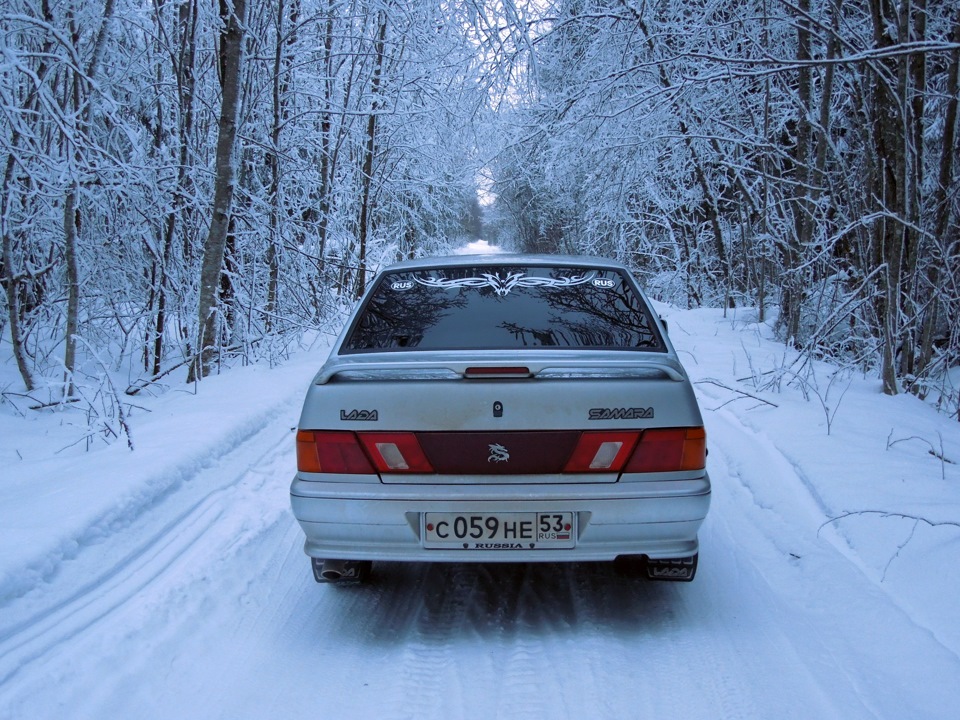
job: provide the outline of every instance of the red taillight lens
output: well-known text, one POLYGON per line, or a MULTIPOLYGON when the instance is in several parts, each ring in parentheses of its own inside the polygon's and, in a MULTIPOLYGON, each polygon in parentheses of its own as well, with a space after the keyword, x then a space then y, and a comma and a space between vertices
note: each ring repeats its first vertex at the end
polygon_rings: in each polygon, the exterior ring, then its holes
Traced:
POLYGON ((563 471, 569 473, 612 472, 620 472, 636 444, 639 433, 626 431, 593 431, 582 433, 579 441, 563 471))
POLYGON ((653 429, 644 431, 633 455, 625 468, 625 472, 643 473, 652 472, 665 472, 687 470, 697 470, 705 468, 706 452, 706 435, 703 427, 687 428, 653 429))
POLYGON ((433 473, 434 469, 427 459, 414 433, 359 433, 360 441, 380 473, 433 473))
POLYGON ((364 474, 374 474, 375 470, 360 445, 355 434, 351 432, 329 432, 300 430, 297 434, 297 450, 298 470, 302 472, 319 473, 364 474))

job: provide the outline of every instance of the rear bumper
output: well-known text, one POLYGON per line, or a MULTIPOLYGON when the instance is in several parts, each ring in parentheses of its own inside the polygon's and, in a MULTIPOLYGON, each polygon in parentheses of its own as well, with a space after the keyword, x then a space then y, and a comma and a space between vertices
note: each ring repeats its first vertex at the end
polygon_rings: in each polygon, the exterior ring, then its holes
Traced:
POLYGON ((653 559, 688 557, 698 552, 697 534, 711 502, 709 476, 692 480, 551 486, 509 485, 473 486, 415 485, 411 486, 304 481, 296 477, 291 486, 291 506, 306 536, 305 551, 310 557, 326 559, 379 560, 435 562, 507 562, 606 561, 622 555, 645 555, 653 559), (420 539, 420 519, 423 512, 550 512, 571 511, 577 514, 578 539, 575 548, 542 550, 495 550, 423 549, 420 539))

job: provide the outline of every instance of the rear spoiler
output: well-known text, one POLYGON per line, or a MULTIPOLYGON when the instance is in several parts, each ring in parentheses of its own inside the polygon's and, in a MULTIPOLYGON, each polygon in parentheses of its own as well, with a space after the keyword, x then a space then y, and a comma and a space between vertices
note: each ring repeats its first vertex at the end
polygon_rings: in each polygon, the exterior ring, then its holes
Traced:
POLYGON ((641 378, 664 378, 678 382, 684 381, 686 376, 680 362, 670 357, 651 359, 565 360, 556 357, 531 363, 529 355, 522 359, 514 358, 497 361, 492 359, 395 361, 352 357, 348 361, 340 360, 327 361, 314 379, 315 384, 325 384, 336 378, 347 380, 474 379, 534 378, 549 379, 568 377, 573 378, 608 377, 641 378))

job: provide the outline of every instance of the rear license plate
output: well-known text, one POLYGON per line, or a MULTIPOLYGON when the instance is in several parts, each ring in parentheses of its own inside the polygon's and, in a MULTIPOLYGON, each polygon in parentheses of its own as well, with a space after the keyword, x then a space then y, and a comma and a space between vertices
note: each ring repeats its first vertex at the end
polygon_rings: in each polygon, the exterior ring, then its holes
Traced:
POLYGON ((576 532, 575 513, 567 511, 547 513, 423 513, 422 518, 422 530, 423 546, 429 549, 503 550, 558 549, 575 547, 576 532))

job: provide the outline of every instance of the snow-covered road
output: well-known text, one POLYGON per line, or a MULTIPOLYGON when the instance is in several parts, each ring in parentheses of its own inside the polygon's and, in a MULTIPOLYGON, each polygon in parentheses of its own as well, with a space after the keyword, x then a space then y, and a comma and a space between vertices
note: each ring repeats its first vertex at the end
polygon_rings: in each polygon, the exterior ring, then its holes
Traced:
MULTIPOLYGON (((333 587, 314 584, 288 504, 292 435, 303 388, 291 380, 290 389, 204 462, 194 463, 163 491, 156 491, 131 511, 97 523, 38 571, 31 587, 0 598, 0 718, 399 718, 734 718, 953 719, 960 701, 960 659, 953 643, 958 619, 912 609, 909 594, 890 593, 837 522, 823 524, 837 512, 807 468, 727 402, 723 387, 699 384, 709 436, 714 501, 701 536, 700 572, 692 584, 650 583, 618 572, 612 565, 446 565, 378 564, 371 586, 333 587)), ((935 539, 956 560, 960 532, 935 539)), ((690 366, 695 377, 716 377, 717 365, 690 366)), ((16 588, 16 572, 7 565, 7 587, 16 588)))

